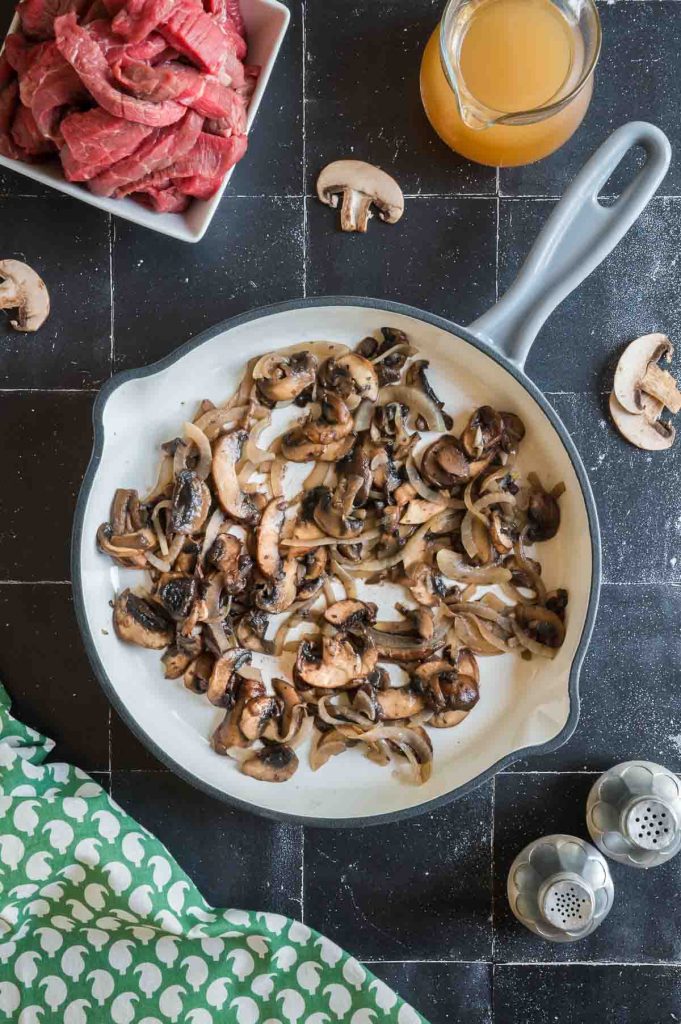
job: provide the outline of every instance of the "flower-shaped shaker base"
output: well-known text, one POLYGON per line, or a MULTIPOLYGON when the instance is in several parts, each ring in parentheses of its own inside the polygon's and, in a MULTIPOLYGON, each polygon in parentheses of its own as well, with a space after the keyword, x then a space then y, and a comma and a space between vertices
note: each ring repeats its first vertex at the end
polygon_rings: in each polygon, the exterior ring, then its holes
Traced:
POLYGON ((598 779, 590 791, 587 803, 587 825, 593 841, 601 851, 618 862, 641 868, 653 867, 668 861, 681 849, 681 781, 674 773, 655 763, 642 761, 630 761, 616 765, 598 779))
POLYGON ((614 896, 613 884, 607 863, 598 850, 579 838, 566 835, 551 835, 535 841, 523 849, 511 866, 507 884, 508 898, 513 913, 527 928, 546 939, 556 942, 572 942, 584 937, 595 930, 610 910, 614 896))

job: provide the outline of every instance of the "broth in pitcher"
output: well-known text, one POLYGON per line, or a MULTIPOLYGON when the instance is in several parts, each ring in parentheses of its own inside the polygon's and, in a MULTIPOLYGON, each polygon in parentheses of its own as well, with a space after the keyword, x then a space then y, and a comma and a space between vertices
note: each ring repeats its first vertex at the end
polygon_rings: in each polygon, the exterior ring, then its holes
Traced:
POLYGON ((593 86, 593 71, 600 43, 599 19, 592 4, 581 4, 573 11, 570 3, 536 0, 450 0, 441 24, 433 34, 425 50, 421 71, 421 93, 427 116, 442 139, 454 150, 475 161, 493 165, 513 165, 533 162, 560 147, 578 127, 589 105, 593 86))

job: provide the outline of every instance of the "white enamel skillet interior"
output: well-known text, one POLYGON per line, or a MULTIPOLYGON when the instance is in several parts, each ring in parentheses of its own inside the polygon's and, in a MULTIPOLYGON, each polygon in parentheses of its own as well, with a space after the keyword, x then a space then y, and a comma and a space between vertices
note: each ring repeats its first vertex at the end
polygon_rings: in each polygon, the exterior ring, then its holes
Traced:
MULTIPOLYGON (((600 575, 600 542, 595 506, 584 467, 561 421, 521 368, 532 339, 552 308, 610 251, 643 209, 664 175, 669 159, 668 141, 656 128, 638 123, 619 129, 590 160, 546 224, 516 283, 497 306, 468 329, 411 307, 379 300, 344 297, 293 301, 239 316, 209 330, 154 366, 116 376, 100 393, 94 410, 95 445, 78 502, 74 527, 72 571, 77 616, 91 662, 109 698, 130 727, 159 758, 189 782, 219 798, 270 817, 318 825, 338 826, 377 823, 409 816, 444 803, 465 792, 522 755, 555 749, 573 733, 579 714, 578 675, 596 614, 600 575), (559 536, 538 548, 548 587, 564 586, 569 592, 566 640, 553 661, 508 656, 481 659, 481 700, 462 725, 450 730, 429 730, 435 748, 432 778, 419 788, 404 783, 354 750, 333 759, 316 774, 309 769, 305 749, 297 773, 283 785, 262 784, 239 773, 234 762, 211 751, 208 737, 223 714, 176 682, 163 679, 159 653, 121 643, 112 630, 110 601, 116 592, 136 581, 136 574, 118 568, 96 550, 97 525, 108 519, 112 495, 118 486, 135 487, 142 493, 155 481, 160 443, 174 436, 204 397, 220 403, 233 391, 250 357, 298 342, 326 340, 352 345, 384 325, 403 329, 430 364, 429 376, 460 430, 471 410, 484 403, 521 415, 527 430, 520 461, 521 470, 533 469, 547 486, 565 482, 559 536), (605 210, 596 195, 626 151, 637 143, 645 147, 647 162, 615 205, 605 210)), ((391 593, 378 593, 382 614, 395 619, 391 593)))

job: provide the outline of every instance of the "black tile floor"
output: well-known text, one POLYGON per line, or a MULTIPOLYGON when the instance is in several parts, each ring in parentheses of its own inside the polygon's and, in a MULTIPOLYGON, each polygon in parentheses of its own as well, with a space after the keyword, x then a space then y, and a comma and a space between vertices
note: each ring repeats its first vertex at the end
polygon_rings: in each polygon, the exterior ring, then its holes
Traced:
POLYGON ((618 350, 634 335, 660 328, 680 340, 681 171, 677 154, 658 196, 620 248, 544 327, 527 366, 573 434, 595 490, 603 535, 605 584, 596 629, 582 675, 582 720, 572 740, 550 756, 528 758, 449 809, 396 826, 339 833, 272 824, 215 803, 164 770, 109 709, 85 658, 71 608, 68 566, 71 517, 91 441, 90 411, 95 390, 114 370, 148 364, 212 323, 249 308, 291 297, 338 292, 389 296, 465 322, 482 312, 509 283, 543 220, 582 162, 611 129, 634 116, 653 120, 681 145, 681 91, 675 71, 681 37, 681 5, 673 0, 618 0, 600 5, 605 37, 595 97, 583 127, 561 152, 534 167, 498 172, 459 161, 432 135, 421 112, 418 94, 418 57, 437 19, 442 0, 292 2, 292 25, 253 133, 250 154, 236 172, 205 241, 195 247, 173 242, 52 193, 8 172, 0 172, 1 256, 24 258, 43 273, 53 296, 53 317, 39 335, 19 336, 0 324, 0 400, 2 404, 0 518, 0 673, 22 716, 57 739, 57 754, 97 773, 123 805, 159 835, 214 903, 268 908, 302 918, 347 947, 434 1022, 478 1024, 661 1024, 681 1019, 681 860, 645 875, 613 866, 618 899, 608 921, 588 940, 570 948, 544 945, 513 922, 504 897, 505 875, 516 851, 534 836, 554 829, 586 836, 583 811, 586 794, 597 773, 619 760, 644 755, 681 772, 681 569, 680 446, 654 458, 625 445, 610 428, 603 401, 618 350), (366 238, 339 235, 334 214, 313 199, 315 175, 325 162, 342 154, 366 158, 393 168, 409 199, 399 229, 373 222, 366 238))

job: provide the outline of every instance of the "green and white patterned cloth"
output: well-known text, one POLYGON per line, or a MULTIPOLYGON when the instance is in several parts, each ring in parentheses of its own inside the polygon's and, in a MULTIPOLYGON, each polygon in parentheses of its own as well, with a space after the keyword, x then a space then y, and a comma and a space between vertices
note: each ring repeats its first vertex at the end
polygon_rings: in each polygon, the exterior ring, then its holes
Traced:
POLYGON ((274 913, 213 909, 155 836, 134 821, 83 770, 61 763, 42 764, 54 743, 12 718, 8 696, 0 685, 0 1020, 20 1024, 151 1024, 235 1022, 245 1024, 424 1024, 424 1018, 335 944, 299 922, 274 913))

